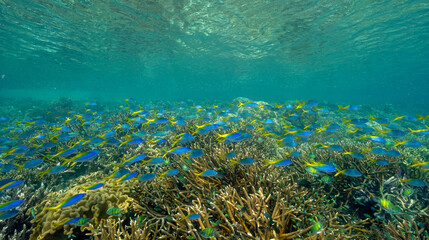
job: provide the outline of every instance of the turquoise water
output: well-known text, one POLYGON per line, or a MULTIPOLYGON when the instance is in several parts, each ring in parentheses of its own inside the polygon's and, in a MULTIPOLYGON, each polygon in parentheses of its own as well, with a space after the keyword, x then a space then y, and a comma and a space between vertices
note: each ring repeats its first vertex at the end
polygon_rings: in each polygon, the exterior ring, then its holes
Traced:
POLYGON ((46 1, 14 1, 2 0, 0 4, 0 72, 5 75, 0 88, 2 96, 15 97, 54 98, 65 96, 83 100, 92 99, 119 100, 130 96, 142 99, 231 99, 241 96, 257 99, 276 100, 315 99, 349 103, 388 103, 397 102, 420 103, 428 101, 429 43, 429 7, 427 1, 173 1, 46 1))

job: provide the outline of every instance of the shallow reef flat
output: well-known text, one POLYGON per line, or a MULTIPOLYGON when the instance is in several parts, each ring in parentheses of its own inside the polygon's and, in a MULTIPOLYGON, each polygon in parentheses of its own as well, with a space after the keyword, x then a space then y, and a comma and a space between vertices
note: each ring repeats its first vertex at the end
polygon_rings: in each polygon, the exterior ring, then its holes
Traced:
POLYGON ((119 102, 79 102, 64 98, 52 102, 44 101, 35 102, 3 99, 0 108, 0 239, 101 239, 328 239, 429 239, 429 222, 428 195, 429 143, 428 108, 397 108, 391 105, 340 105, 312 100, 305 101, 267 102, 238 98, 229 102, 188 100, 179 102, 157 101, 139 102, 132 98, 119 102))

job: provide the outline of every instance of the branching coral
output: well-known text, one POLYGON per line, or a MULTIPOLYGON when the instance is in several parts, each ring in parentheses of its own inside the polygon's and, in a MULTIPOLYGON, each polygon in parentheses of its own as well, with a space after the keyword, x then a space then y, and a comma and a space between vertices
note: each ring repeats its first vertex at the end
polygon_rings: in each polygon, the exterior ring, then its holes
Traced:
POLYGON ((149 239, 149 235, 150 229, 147 224, 141 224, 140 226, 137 220, 130 220, 129 225, 125 226, 123 219, 114 219, 110 218, 108 219, 104 219, 99 222, 96 228, 92 223, 89 224, 88 229, 90 231, 87 235, 91 236, 95 240, 138 240, 149 239))

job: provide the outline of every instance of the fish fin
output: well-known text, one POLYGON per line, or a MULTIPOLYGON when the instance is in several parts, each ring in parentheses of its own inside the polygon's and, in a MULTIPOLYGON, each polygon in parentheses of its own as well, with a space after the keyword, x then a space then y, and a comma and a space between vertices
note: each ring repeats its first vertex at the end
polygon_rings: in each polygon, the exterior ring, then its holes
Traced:
POLYGON ((18 167, 17 171, 19 171, 24 167, 24 163, 23 165, 15 164, 14 165, 18 167))
POLYGON ((337 105, 338 107, 338 111, 348 109, 350 105, 345 106, 343 107, 339 105, 337 105))
POLYGON ((346 171, 347 170, 340 170, 342 171, 338 171, 334 176, 334 177, 337 176, 342 173, 346 171))
POLYGON ((414 164, 409 167, 415 167, 420 166, 425 164, 426 163, 421 163, 416 160, 413 158, 412 159, 414 164))

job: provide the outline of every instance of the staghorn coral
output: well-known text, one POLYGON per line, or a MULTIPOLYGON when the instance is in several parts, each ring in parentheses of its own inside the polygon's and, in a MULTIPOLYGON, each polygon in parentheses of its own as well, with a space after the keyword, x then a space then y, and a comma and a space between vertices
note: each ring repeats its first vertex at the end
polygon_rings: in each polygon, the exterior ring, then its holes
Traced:
POLYGON ((90 232, 86 234, 90 236, 95 240, 115 240, 119 239, 124 240, 137 240, 148 239, 148 233, 151 229, 145 224, 139 225, 139 222, 136 220, 130 220, 130 224, 126 226, 123 225, 124 219, 102 219, 96 228, 92 223, 89 224, 88 229, 90 232))

